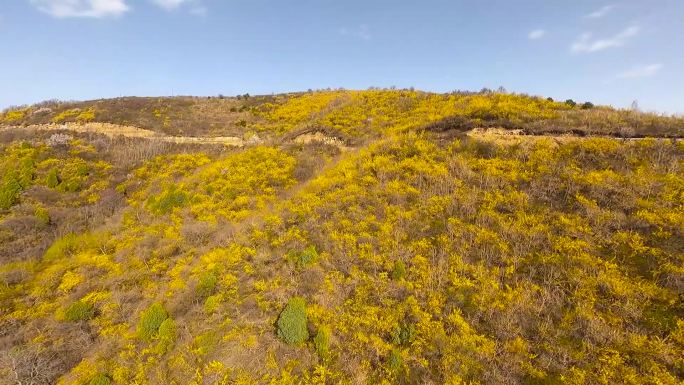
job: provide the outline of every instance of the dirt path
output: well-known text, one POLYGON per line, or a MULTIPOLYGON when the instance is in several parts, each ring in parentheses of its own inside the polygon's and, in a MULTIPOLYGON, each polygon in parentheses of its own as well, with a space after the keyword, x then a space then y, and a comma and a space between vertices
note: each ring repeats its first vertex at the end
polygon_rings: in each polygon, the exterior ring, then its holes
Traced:
MULTIPOLYGON (((236 137, 199 137, 173 136, 163 135, 153 131, 131 126, 126 126, 107 123, 85 123, 83 124, 69 123, 67 124, 48 124, 20 127, 28 130, 51 131, 66 130, 81 133, 94 133, 104 135, 112 138, 120 136, 131 138, 136 138, 156 140, 166 142, 183 144, 187 143, 204 144, 222 144, 227 146, 242 147, 246 144, 242 138, 236 137)), ((10 126, 3 129, 19 128, 10 126)))
MULTIPOLYGON (((468 136, 497 143, 510 145, 519 144, 523 142, 531 143, 543 140, 551 140, 558 144, 566 143, 571 141, 575 141, 596 138, 601 138, 625 141, 635 141, 647 139, 648 138, 632 137, 623 138, 601 135, 595 135, 579 136, 568 133, 564 135, 560 134, 526 134, 521 130, 511 130, 500 128, 476 128, 464 133, 468 136)), ((663 140, 671 140, 679 142, 682 138, 661 138, 655 137, 652 139, 663 140)))

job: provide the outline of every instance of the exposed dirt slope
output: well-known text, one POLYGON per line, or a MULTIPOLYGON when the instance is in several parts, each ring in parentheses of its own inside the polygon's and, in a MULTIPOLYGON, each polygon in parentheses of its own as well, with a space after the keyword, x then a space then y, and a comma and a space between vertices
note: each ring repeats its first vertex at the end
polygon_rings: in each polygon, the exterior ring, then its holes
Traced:
POLYGON ((121 136, 129 138, 134 138, 153 139, 166 142, 182 144, 188 143, 207 144, 222 144, 228 146, 233 146, 240 147, 244 146, 245 142, 242 138, 229 136, 209 137, 200 137, 178 136, 163 135, 153 131, 141 128, 107 123, 86 123, 82 124, 72 123, 66 124, 43 124, 27 126, 23 128, 27 130, 56 131, 66 130, 81 133, 92 133, 105 135, 109 137, 114 137, 121 136))

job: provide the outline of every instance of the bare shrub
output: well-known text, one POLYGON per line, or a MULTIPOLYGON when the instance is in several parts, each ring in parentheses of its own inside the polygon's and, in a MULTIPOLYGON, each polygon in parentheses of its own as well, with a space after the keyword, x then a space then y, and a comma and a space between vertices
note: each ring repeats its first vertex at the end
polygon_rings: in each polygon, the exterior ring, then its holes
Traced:
POLYGON ((69 143, 73 138, 72 136, 67 134, 61 133, 57 133, 53 134, 47 139, 46 144, 51 147, 64 146, 68 145, 69 143))

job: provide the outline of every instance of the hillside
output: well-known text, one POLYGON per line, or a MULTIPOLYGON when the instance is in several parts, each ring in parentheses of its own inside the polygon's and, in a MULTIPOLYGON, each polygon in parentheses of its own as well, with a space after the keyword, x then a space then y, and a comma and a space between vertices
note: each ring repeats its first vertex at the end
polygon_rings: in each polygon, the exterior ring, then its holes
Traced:
POLYGON ((496 92, 437 94, 408 90, 370 90, 366 91, 328 91, 234 98, 125 98, 80 102, 50 102, 7 110, 0 117, 0 384, 609 384, 681 384, 684 379, 684 141, 684 119, 496 92))

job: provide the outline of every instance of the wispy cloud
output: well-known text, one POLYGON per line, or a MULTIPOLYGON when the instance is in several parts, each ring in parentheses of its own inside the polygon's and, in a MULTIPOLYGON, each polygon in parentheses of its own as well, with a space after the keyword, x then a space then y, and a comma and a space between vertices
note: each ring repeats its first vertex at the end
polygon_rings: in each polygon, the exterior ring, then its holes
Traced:
POLYGON ((209 11, 207 7, 203 4, 201 0, 151 0, 154 4, 168 12, 175 11, 181 8, 185 9, 190 14, 196 16, 203 17, 207 16, 209 11))
POLYGON ((189 0, 153 0, 151 1, 160 7, 168 11, 174 10, 178 8, 185 3, 189 3, 189 0))
POLYGON ((585 18, 592 19, 597 19, 601 18, 605 16, 617 7, 614 5, 607 5, 593 12, 586 15, 585 14, 585 18))
POLYGON ((620 47, 626 44, 629 39, 639 34, 642 29, 638 26, 630 26, 612 37, 601 39, 592 39, 592 35, 589 33, 585 33, 579 36, 579 38, 572 44, 570 48, 573 53, 591 53, 613 48, 620 47))
POLYGON ((528 34, 528 39, 533 40, 537 40, 543 38, 547 33, 547 31, 543 29, 537 29, 530 31, 528 34))
POLYGON ((660 63, 655 63, 653 64, 636 66, 624 71, 617 74, 617 78, 625 79, 629 79, 649 77, 656 75, 664 66, 660 63))
POLYGON ((367 25, 361 25, 352 29, 344 27, 339 29, 339 34, 345 36, 349 36, 358 38, 364 40, 370 40, 372 37, 370 30, 367 25))
POLYGON ((84 17, 96 18, 120 16, 130 10, 125 0, 30 0, 33 5, 41 11, 57 18, 84 17))

